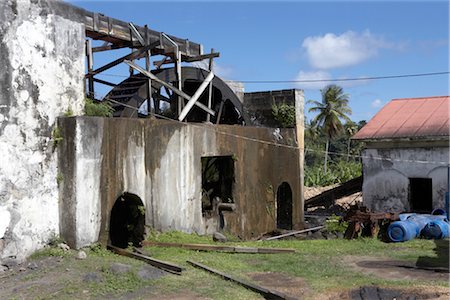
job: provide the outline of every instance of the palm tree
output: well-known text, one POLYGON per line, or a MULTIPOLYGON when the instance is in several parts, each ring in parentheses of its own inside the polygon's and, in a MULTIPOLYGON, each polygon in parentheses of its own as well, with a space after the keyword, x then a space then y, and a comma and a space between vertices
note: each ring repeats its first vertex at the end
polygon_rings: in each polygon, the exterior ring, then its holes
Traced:
POLYGON ((326 137, 326 143, 324 165, 324 172, 327 172, 327 162, 330 140, 336 136, 343 128, 342 120, 350 121, 349 116, 351 113, 351 109, 348 105, 349 95, 344 93, 342 87, 333 84, 327 86, 321 90, 322 100, 321 102, 313 100, 309 100, 308 103, 315 105, 309 109, 309 112, 318 112, 312 122, 322 130, 326 137))
POLYGON ((350 156, 350 152, 351 138, 358 130, 358 125, 353 122, 347 122, 345 125, 345 131, 348 136, 347 147, 347 161, 349 161, 350 156))

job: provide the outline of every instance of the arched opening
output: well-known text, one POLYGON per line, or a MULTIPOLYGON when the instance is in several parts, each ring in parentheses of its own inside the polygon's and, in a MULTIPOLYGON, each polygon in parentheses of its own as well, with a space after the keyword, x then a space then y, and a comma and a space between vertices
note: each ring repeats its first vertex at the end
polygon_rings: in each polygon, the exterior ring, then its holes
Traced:
POLYGON ((125 192, 120 196, 117 199, 111 211, 110 224, 110 240, 112 245, 121 248, 127 248, 131 244, 134 246, 140 247, 141 243, 144 239, 145 212, 145 208, 140 198, 134 194, 125 192))
POLYGON ((277 228, 282 229, 288 229, 288 230, 292 229, 292 190, 287 182, 283 182, 278 188, 277 193, 277 228))

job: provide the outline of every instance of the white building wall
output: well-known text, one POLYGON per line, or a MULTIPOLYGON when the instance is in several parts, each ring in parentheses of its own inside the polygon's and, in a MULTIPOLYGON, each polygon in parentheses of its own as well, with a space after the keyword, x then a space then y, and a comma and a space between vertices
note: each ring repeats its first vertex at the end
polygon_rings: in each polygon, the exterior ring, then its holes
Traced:
POLYGON ((0 263, 9 259, 22 260, 59 233, 57 150, 55 151, 52 133, 57 117, 64 114, 70 108, 74 114, 81 114, 83 105, 84 43, 84 25, 48 13, 32 1, 18 1, 12 4, 8 1, 0 1, 0 62, 1 66, 0 85, 0 263))
POLYGON ((363 201, 366 206, 375 211, 390 212, 404 212, 410 210, 409 197, 409 178, 431 178, 433 189, 433 208, 443 208, 447 189, 447 167, 449 160, 449 147, 434 147, 432 148, 402 148, 380 149, 367 149, 363 151, 363 173, 364 177, 363 190, 363 201))

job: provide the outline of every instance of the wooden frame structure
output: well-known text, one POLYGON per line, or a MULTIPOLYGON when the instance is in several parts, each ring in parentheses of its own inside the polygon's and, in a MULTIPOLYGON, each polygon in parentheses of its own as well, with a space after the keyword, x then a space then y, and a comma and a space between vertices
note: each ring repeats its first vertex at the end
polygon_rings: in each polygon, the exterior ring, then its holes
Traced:
MULTIPOLYGON (((95 82, 115 88, 116 84, 94 77, 122 63, 127 63, 130 67, 130 76, 134 75, 135 70, 146 76, 147 86, 147 100, 152 99, 152 81, 155 80, 178 95, 177 112, 176 118, 182 121, 186 116, 194 104, 207 112, 207 122, 210 115, 216 115, 211 108, 211 99, 206 106, 196 101, 208 86, 209 99, 212 96, 212 87, 211 80, 214 75, 212 71, 213 59, 221 55, 212 50, 210 54, 203 54, 202 45, 194 42, 149 29, 147 25, 141 27, 97 13, 93 13, 66 3, 58 8, 62 9, 66 8, 69 14, 78 14, 78 17, 84 21, 86 37, 87 72, 85 76, 87 83, 86 94, 90 97, 95 98, 95 82), (209 58, 209 68, 211 76, 202 85, 202 89, 198 90, 195 97, 189 96, 182 91, 182 84, 181 63, 186 62, 195 62, 209 58), (152 63, 158 69, 167 64, 174 64, 177 82, 175 86, 151 76, 151 57, 155 55, 165 56, 162 60, 152 63), (109 63, 94 69, 94 54, 96 53, 130 47, 131 53, 123 56, 109 63), (138 66, 133 61, 145 58, 145 69, 138 66), (104 40, 104 45, 92 47, 92 40, 104 40), (186 104, 183 98, 189 101, 186 104)), ((136 104, 136 113, 139 108, 145 99, 137 99, 136 104)), ((151 110, 151 104, 147 102, 148 116, 156 112, 151 110)), ((153 108, 159 107, 159 99, 153 99, 153 108)))

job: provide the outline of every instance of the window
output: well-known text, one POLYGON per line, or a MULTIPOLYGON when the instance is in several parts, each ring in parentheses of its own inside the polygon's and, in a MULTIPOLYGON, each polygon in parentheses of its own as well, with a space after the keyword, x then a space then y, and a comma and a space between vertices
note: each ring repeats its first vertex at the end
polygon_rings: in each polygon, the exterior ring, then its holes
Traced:
POLYGON ((215 210, 215 209, 219 203, 234 203, 232 193, 234 178, 234 160, 232 156, 216 156, 212 157, 201 157, 202 169, 202 212, 215 210))

